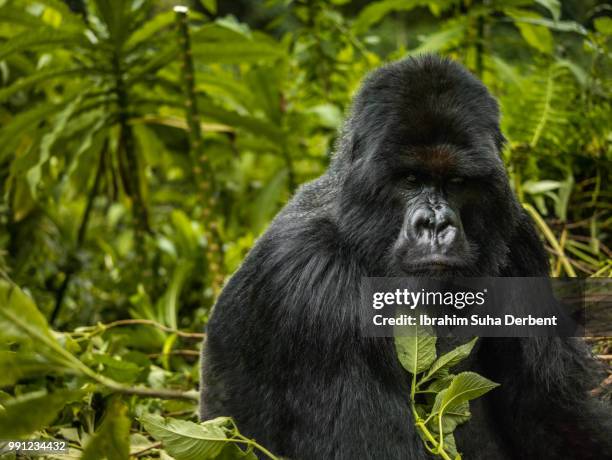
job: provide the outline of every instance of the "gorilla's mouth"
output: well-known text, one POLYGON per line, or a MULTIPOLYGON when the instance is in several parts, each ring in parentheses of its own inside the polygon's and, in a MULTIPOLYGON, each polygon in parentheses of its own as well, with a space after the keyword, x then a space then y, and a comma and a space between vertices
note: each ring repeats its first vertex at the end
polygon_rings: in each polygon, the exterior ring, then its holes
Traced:
POLYGON ((402 269, 408 273, 421 272, 439 272, 456 271, 465 267, 465 263, 461 258, 444 255, 432 255, 407 263, 402 264, 402 269))

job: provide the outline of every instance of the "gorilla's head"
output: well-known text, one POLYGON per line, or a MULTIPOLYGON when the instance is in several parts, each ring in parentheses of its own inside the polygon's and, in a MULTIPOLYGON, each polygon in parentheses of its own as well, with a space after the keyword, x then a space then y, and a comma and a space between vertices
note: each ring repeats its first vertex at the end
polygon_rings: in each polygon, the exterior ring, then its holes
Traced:
POLYGON ((504 265, 519 206, 511 191, 500 155, 504 140, 499 127, 499 110, 495 100, 480 81, 457 63, 434 56, 425 56, 395 62, 372 73, 365 81, 354 101, 332 169, 341 182, 337 215, 340 229, 377 275, 421 275, 426 274, 497 275, 504 265))

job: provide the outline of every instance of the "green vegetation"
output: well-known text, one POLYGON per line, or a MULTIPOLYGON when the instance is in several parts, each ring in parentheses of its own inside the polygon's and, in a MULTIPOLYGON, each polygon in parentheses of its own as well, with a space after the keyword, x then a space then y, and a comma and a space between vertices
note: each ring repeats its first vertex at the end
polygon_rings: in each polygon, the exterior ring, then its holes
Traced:
MULTIPOLYGON (((516 193, 534 219, 549 250, 553 276, 612 276, 612 253, 608 247, 612 220, 611 69, 612 6, 591 0, 387 0, 368 2, 341 0, 190 1, 188 13, 166 0, 0 0, 0 363, 0 437, 68 440, 71 458, 195 458, 253 458, 255 452, 275 458, 265 447, 243 437, 230 419, 218 419, 206 425, 196 424, 199 347, 210 309, 222 285, 296 187, 325 171, 349 100, 366 72, 390 60, 423 52, 437 52, 460 61, 481 78, 500 100, 508 145, 503 155, 516 193), (191 441, 171 436, 168 430, 195 437, 191 441)), ((430 422, 446 423, 434 402, 414 410, 434 440, 428 446, 453 454, 450 442, 430 422)), ((427 365, 415 373, 414 392, 421 391, 427 365)))
POLYGON ((499 385, 473 372, 462 372, 456 375, 450 373, 450 369, 468 357, 477 340, 477 337, 437 358, 436 343, 437 339, 431 329, 414 327, 410 336, 399 336, 394 339, 400 364, 412 375, 410 390, 410 403, 417 430, 429 452, 446 460, 460 460, 462 456, 458 453, 453 432, 457 426, 468 421, 471 416, 469 409, 469 401, 481 396, 499 385))

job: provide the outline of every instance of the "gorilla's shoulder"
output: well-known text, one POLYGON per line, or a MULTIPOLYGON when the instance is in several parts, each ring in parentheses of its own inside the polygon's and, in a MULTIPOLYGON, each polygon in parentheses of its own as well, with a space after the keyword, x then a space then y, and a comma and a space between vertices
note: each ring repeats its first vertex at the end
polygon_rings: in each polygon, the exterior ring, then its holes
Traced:
POLYGON ((333 219, 335 200, 339 186, 339 178, 334 172, 330 171, 314 180, 304 184, 298 189, 293 197, 286 205, 276 217, 272 223, 271 228, 279 225, 284 226, 288 224, 294 224, 298 222, 306 223, 314 219, 333 219))
POLYGON ((324 250, 337 243, 339 237, 336 224, 336 197, 339 188, 337 175, 329 171, 320 177, 301 186, 293 197, 277 215, 264 233, 259 239, 252 252, 256 254, 267 251, 296 252, 310 252, 314 254, 319 249, 324 250))

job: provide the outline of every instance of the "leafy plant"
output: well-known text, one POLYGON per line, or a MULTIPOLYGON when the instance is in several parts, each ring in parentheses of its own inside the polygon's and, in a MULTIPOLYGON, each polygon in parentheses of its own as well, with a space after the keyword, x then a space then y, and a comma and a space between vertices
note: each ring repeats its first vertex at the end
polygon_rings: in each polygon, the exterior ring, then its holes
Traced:
MULTIPOLYGON (((0 433, 68 440, 71 457, 98 455, 126 460, 127 456, 157 458, 167 455, 138 422, 147 413, 195 423, 199 357, 204 328, 217 292, 295 188, 322 173, 329 162, 344 114, 359 82, 369 70, 385 62, 425 51, 437 52, 463 63, 483 80, 500 102, 503 132, 509 140, 503 155, 514 189, 540 231, 549 254, 552 276, 612 276, 610 184, 612 171, 610 49, 612 29, 607 7, 590 0, 381 0, 370 2, 279 0, 244 2, 185 1, 178 17, 171 3, 153 0, 0 0, 0 277, 0 297, 0 433)), ((451 372, 431 373, 432 365, 414 375, 414 408, 438 446, 450 456, 451 437, 440 437, 439 418, 432 413, 436 395, 450 388, 451 372)), ((240 442, 236 455, 262 453, 240 442)), ((230 439, 233 431, 229 421, 221 428, 230 439)), ((610 354, 600 346, 596 353, 610 354)))
POLYGON ((395 342, 398 358, 404 369, 412 375, 410 387, 410 403, 415 425, 428 451, 446 460, 460 460, 462 456, 458 453, 453 432, 457 426, 467 422, 470 418, 469 401, 482 396, 499 385, 473 372, 462 372, 458 374, 451 374, 451 369, 469 356, 478 338, 476 338, 438 357, 436 349, 436 338, 431 329, 413 328, 411 336, 396 336, 395 342))
POLYGON ((146 430, 156 439, 163 442, 164 447, 170 455, 177 460, 211 460, 220 458, 227 459, 237 459, 254 460, 258 459, 253 450, 258 450, 268 458, 274 460, 280 459, 256 442, 243 436, 232 419, 228 417, 221 417, 198 424, 187 421, 161 417, 153 414, 147 414, 140 418, 146 430), (239 446, 244 446, 247 450, 242 450, 239 446))

